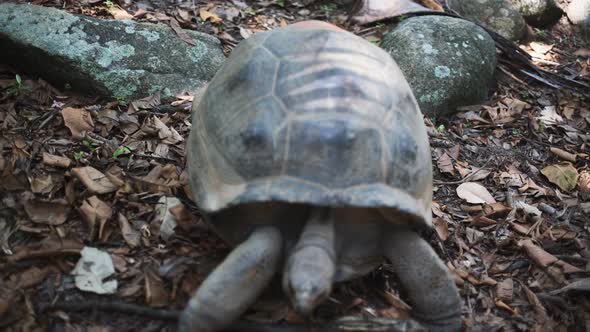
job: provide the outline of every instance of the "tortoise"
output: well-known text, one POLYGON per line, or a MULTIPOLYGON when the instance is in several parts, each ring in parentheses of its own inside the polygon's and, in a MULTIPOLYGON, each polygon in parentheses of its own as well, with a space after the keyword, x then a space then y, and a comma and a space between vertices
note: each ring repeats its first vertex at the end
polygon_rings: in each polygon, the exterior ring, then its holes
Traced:
POLYGON ((208 276, 196 291, 181 314, 178 327, 180 331, 219 331, 240 317, 277 275, 282 275, 282 286, 294 309, 307 318, 330 293, 333 283, 352 279, 367 274, 388 258, 413 306, 412 316, 424 325, 438 331, 455 331, 461 327, 460 297, 449 271, 433 249, 420 235, 421 231, 431 229, 432 169, 428 137, 419 107, 404 76, 392 58, 384 51, 362 38, 328 23, 317 21, 305 21, 252 35, 237 46, 192 107, 192 126, 187 145, 187 165, 192 195, 209 225, 234 249, 208 276))

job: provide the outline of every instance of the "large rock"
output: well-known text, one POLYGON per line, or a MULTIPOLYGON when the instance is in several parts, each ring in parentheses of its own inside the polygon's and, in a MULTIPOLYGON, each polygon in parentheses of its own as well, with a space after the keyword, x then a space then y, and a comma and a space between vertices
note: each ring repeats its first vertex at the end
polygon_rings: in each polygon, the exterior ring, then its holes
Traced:
POLYGON ((473 23, 465 20, 450 17, 434 16, 414 17, 404 20, 385 36, 381 47, 388 51, 397 62, 408 81, 423 113, 436 117, 455 112, 457 107, 479 103, 485 100, 491 85, 496 65, 496 50, 494 41, 485 30, 473 23))
POLYGON ((510 0, 447 0, 448 7, 456 11, 462 16, 471 20, 497 33, 510 40, 514 41, 519 40, 524 37, 527 31, 526 21, 514 6, 510 0))
POLYGON ((590 0, 572 0, 567 8, 567 15, 569 20, 586 36, 590 36, 590 0))
POLYGON ((185 31, 197 45, 193 46, 180 39, 171 28, 163 25, 141 24, 126 20, 103 20, 70 14, 56 9, 31 5, 0 4, 0 61, 14 66, 23 71, 40 76, 59 86, 69 86, 73 89, 97 96, 117 98, 127 100, 143 97, 161 91, 166 96, 184 91, 194 91, 210 79, 225 60, 219 40, 208 35, 191 31, 185 31))
POLYGON ((556 4, 554 0, 511 0, 515 7, 524 18, 529 25, 540 28, 545 28, 557 23, 563 14, 563 12, 556 4))

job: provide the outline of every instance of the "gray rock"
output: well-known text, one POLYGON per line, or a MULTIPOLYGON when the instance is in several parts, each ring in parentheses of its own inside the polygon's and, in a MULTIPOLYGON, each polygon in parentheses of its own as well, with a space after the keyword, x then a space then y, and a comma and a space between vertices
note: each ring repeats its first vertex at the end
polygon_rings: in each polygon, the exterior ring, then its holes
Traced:
POLYGON ((210 79, 225 60, 219 40, 211 36, 187 30, 187 34, 194 40, 196 46, 190 45, 179 38, 172 29, 164 25, 142 24, 127 20, 104 20, 74 15, 52 8, 30 5, 5 4, 0 4, 0 58, 0 62, 8 63, 25 72, 40 76, 60 87, 69 86, 74 90, 102 97, 130 100, 150 95, 161 90, 163 97, 184 91, 194 91, 210 79))
POLYGON ((569 20, 586 36, 590 36, 590 0, 572 0, 569 4, 567 8, 567 15, 569 20))
POLYGON ((392 55, 408 80, 423 113, 435 117, 456 112, 456 107, 476 104, 485 100, 492 82, 496 64, 496 50, 494 41, 484 29, 469 21, 445 16, 420 16, 404 20, 385 36, 381 46, 392 55))
POLYGON ((557 23, 563 14, 563 12, 556 4, 554 0, 511 0, 513 4, 524 18, 529 25, 540 28, 545 28, 557 23))
POLYGON ((512 41, 518 40, 524 37, 527 31, 527 27, 523 17, 514 6, 510 0, 448 0, 447 5, 462 16, 475 22, 495 32, 512 41))

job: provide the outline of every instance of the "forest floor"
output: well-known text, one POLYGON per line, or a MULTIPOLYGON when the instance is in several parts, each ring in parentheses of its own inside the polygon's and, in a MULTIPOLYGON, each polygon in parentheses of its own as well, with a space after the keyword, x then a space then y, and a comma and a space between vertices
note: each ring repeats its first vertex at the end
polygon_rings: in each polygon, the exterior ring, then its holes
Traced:
MULTIPOLYGON (((180 96, 172 105, 162 105, 156 96, 124 105, 116 101, 103 103, 56 89, 44 81, 13 71, 0 63, 0 289, 0 331, 149 331, 174 330, 174 322, 170 319, 229 249, 204 225, 193 202, 189 198, 184 147, 190 127, 190 96, 180 96), (79 290, 71 271, 82 262, 81 251, 86 246, 96 248, 101 252, 85 251, 83 259, 97 262, 105 251, 113 259, 117 288, 112 290, 113 280, 98 284, 109 296, 79 290), (134 313, 126 312, 121 303, 132 303, 152 310, 134 313), (83 140, 73 137, 81 130, 89 131, 83 140), (176 222, 176 233, 166 228, 176 222)), ((499 70, 494 90, 485 104, 469 106, 454 116, 439 120, 426 119, 430 136, 435 180, 433 213, 435 229, 428 239, 454 273, 463 301, 464 326, 470 331, 590 331, 590 148, 590 95, 563 88, 558 90, 499 70)), ((247 1, 205 1, 174 4, 164 1, 119 3, 99 0, 35 0, 36 4, 61 8, 70 12, 105 18, 124 18, 166 24, 174 17, 182 26, 219 36, 227 54, 245 36, 305 19, 327 20, 378 43, 386 25, 361 27, 346 23, 346 10, 325 0, 306 7, 287 0, 247 1)), ((379 269, 359 280, 337 284, 329 301, 318 310, 318 317, 331 318, 348 314, 406 319, 409 311, 394 275, 385 262, 379 269)), ((521 45, 542 68, 590 83, 590 47, 572 33, 564 20, 551 30, 535 30, 531 40, 521 45)), ((280 326, 302 322, 283 299, 270 296, 258 302, 246 315, 250 321, 280 326)))

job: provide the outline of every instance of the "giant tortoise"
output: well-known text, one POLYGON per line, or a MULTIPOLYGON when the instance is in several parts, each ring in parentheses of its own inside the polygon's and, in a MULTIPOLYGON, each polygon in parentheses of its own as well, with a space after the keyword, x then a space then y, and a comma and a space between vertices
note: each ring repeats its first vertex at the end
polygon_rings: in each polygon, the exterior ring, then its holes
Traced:
POLYGON ((388 259, 399 278, 413 307, 412 316, 435 331, 455 331, 461 327, 460 297, 448 270, 419 232, 431 226, 432 171, 429 142, 419 107, 404 76, 392 58, 380 48, 361 38, 327 23, 307 21, 253 35, 239 44, 209 84, 200 101, 194 102, 191 133, 187 143, 188 167, 192 195, 208 222, 224 240, 235 247, 227 257, 203 282, 182 313, 179 324, 180 331, 218 331, 232 323, 254 302, 276 274, 282 273, 283 289, 295 309, 302 315, 309 315, 331 292, 332 284, 364 275, 388 259))

